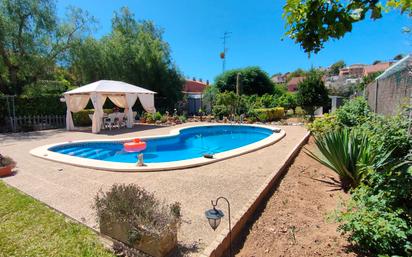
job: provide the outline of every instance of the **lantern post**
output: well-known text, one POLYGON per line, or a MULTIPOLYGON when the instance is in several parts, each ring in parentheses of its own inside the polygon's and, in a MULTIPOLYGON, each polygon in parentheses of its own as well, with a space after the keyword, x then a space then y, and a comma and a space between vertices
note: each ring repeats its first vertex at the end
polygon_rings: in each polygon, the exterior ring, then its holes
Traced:
POLYGON ((205 212, 205 215, 208 220, 209 224, 213 230, 216 230, 219 225, 220 225, 221 219, 224 215, 223 211, 216 209, 219 200, 221 199, 225 200, 228 206, 228 215, 229 235, 229 257, 232 257, 232 248, 231 227, 231 222, 230 207, 230 203, 227 198, 221 196, 217 198, 215 202, 214 203, 212 199, 211 201, 212 207, 213 208, 205 212))

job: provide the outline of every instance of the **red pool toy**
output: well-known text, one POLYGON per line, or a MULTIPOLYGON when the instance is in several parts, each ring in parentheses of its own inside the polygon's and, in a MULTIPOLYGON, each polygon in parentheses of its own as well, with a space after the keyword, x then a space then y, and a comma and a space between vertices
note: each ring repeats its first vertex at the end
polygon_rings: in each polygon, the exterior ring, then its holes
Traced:
POLYGON ((144 142, 137 138, 136 138, 131 142, 124 143, 124 150, 127 152, 140 152, 146 149, 146 142, 144 142))

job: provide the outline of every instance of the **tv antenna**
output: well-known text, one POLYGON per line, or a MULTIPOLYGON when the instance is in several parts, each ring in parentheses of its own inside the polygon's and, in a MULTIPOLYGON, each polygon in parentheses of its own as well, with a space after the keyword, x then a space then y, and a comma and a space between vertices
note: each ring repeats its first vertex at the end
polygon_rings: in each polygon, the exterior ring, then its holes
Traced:
POLYGON ((230 38, 230 34, 233 34, 230 32, 226 32, 228 31, 224 32, 223 37, 220 38, 223 39, 223 52, 220 53, 220 57, 222 60, 222 72, 226 71, 225 70, 226 62, 226 53, 228 49, 229 48, 226 48, 227 39, 230 38))

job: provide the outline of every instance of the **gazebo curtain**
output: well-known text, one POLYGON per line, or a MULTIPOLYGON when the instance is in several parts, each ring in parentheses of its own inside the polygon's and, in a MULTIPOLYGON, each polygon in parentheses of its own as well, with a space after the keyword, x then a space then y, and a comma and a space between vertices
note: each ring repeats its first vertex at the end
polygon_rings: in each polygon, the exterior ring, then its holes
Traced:
POLYGON ((103 110, 103 106, 107 96, 94 92, 92 94, 91 92, 91 97, 92 103, 94 107, 94 112, 92 122, 92 133, 96 133, 100 132, 102 123, 103 114, 104 114, 103 110))
POLYGON ((132 107, 133 107, 137 99, 138 95, 136 94, 126 94, 125 97, 127 105, 125 112, 127 112, 127 126, 128 128, 132 128, 133 124, 133 120, 134 120, 132 107))
POLYGON ((125 109, 125 111, 127 114, 127 127, 132 129, 134 117, 133 116, 133 112, 132 108, 137 100, 138 94, 130 93, 131 94, 128 93, 124 95, 112 95, 108 96, 111 101, 117 106, 125 109))
POLYGON ((139 100, 146 112, 152 113, 156 112, 156 110, 154 104, 154 95, 152 94, 138 94, 139 100))
POLYGON ((67 106, 66 117, 66 129, 69 130, 73 130, 74 126, 71 112, 75 113, 80 111, 82 110, 86 107, 89 100, 89 96, 88 94, 86 95, 64 95, 65 101, 67 106))

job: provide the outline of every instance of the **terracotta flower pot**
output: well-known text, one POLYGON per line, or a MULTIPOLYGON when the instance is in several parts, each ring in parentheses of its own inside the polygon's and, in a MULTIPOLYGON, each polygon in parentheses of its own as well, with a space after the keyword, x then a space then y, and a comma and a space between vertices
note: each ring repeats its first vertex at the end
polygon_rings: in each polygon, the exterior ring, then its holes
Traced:
POLYGON ((12 170, 15 166, 14 162, 13 164, 8 165, 3 167, 0 167, 0 177, 9 176, 12 174, 12 170))

